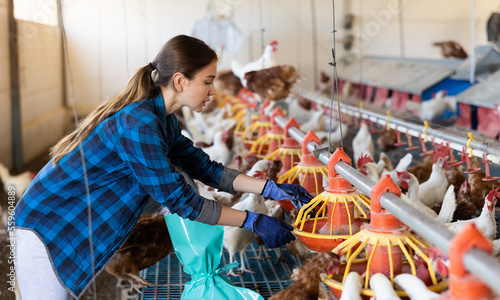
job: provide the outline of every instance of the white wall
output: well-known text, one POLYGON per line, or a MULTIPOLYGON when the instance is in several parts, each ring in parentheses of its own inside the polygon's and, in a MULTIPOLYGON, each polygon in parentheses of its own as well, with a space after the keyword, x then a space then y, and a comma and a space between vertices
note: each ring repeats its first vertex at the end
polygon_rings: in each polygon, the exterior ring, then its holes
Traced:
MULTIPOLYGON (((178 1, 170 0, 153 0, 147 1, 131 0, 125 1, 125 11, 121 0, 98 1, 66 0, 63 12, 69 43, 71 64, 74 75, 75 99, 77 107, 91 109, 104 99, 119 92, 136 69, 152 60, 163 43, 176 34, 190 34, 195 21, 204 18, 207 3, 203 0, 178 1)), ((279 46, 276 56, 279 63, 293 65, 309 79, 304 83, 305 88, 313 88, 313 60, 311 10, 310 1, 298 0, 237 0, 232 21, 243 34, 243 44, 238 54, 223 53, 218 69, 229 68, 231 60, 235 59, 243 64, 260 56, 261 44, 259 11, 261 10, 265 44, 277 39, 279 46)), ((440 58, 439 49, 432 46, 432 42, 451 39, 460 43, 470 54, 471 0, 402 0, 405 57, 440 58)), ((351 33, 358 39, 350 54, 400 56, 398 0, 345 0, 335 2, 337 37, 337 62, 346 56, 340 41, 347 32, 340 26, 347 9, 357 18, 351 33), (360 32, 363 37, 360 44, 360 32)), ((315 0, 318 43, 318 68, 330 73, 331 49, 333 45, 332 26, 332 0, 315 0)), ((492 11, 498 8, 497 0, 481 0, 476 3, 476 44, 486 44, 486 21, 492 11)), ((342 73, 340 64, 337 72, 342 73)))
POLYGON ((7 0, 0 0, 0 79, 0 139, 1 137, 0 146, 0 162, 9 167, 9 168, 13 166, 12 161, 12 141, 11 110, 10 78, 10 63, 9 50, 8 23, 7 0))
POLYGON ((58 27, 45 25, 26 21, 18 20, 18 36, 20 83, 21 111, 23 152, 23 162, 28 162, 45 151, 55 143, 63 134, 68 126, 67 113, 63 106, 62 66, 61 35, 58 27))

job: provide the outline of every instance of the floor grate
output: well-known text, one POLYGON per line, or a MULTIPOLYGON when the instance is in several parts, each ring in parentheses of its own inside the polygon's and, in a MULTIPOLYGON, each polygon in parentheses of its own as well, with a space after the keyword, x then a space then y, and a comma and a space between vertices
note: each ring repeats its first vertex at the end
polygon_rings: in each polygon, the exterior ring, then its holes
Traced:
MULTIPOLYGON (((247 288, 258 292, 265 300, 291 284, 290 277, 294 268, 303 264, 301 263, 282 246, 282 255, 287 260, 280 262, 277 261, 280 249, 274 249, 264 248, 262 255, 272 257, 265 261, 254 260, 248 257, 258 256, 259 246, 254 242, 246 249, 245 263, 246 267, 255 271, 255 273, 246 273, 241 277, 230 276, 229 278, 235 286, 247 288)), ((182 267, 175 254, 171 253, 155 265, 142 271, 142 275, 147 281, 165 286, 150 287, 143 290, 141 295, 137 299, 145 300, 147 299, 168 300, 180 299, 184 284, 190 280, 190 275, 183 272, 182 267)), ((229 264, 229 253, 225 249, 219 267, 229 264)), ((235 254, 236 260, 239 261, 239 254, 235 254)))

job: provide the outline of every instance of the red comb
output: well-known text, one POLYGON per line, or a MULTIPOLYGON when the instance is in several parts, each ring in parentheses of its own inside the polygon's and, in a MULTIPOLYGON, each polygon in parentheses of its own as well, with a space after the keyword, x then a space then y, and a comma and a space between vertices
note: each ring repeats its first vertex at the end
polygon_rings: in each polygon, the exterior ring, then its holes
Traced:
POLYGON ((365 164, 370 162, 374 163, 373 157, 369 154, 367 153, 363 155, 358 159, 357 165, 359 169, 361 166, 365 165, 365 164))
POLYGON ((265 173, 259 170, 257 171, 255 171, 253 175, 254 178, 263 178, 265 177, 265 173))

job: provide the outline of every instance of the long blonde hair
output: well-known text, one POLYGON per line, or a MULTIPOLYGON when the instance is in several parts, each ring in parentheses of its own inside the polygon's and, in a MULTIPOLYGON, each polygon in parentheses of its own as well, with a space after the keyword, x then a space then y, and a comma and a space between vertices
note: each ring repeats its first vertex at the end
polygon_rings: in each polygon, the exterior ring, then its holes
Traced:
POLYGON ((161 49, 151 64, 138 69, 128 82, 124 89, 119 95, 112 97, 105 101, 83 119, 75 130, 61 139, 51 150, 51 155, 54 159, 54 164, 57 164, 63 156, 74 150, 80 142, 87 138, 92 131, 96 128, 98 124, 127 105, 136 102, 156 97, 161 91, 160 86, 166 86, 170 83, 173 89, 172 76, 178 72, 182 73, 187 78, 191 80, 200 70, 214 61, 217 61, 217 56, 215 52, 201 40, 185 35, 178 35, 167 42, 161 49))

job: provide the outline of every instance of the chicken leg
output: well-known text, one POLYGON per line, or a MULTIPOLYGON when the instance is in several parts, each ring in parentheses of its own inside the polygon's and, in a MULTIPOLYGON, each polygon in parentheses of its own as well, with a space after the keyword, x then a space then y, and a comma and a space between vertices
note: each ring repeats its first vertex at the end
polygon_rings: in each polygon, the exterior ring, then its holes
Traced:
POLYGON ((261 245, 263 244, 259 245, 259 255, 256 257, 248 257, 255 260, 257 260, 264 261, 270 258, 270 256, 263 256, 263 245, 261 245))

